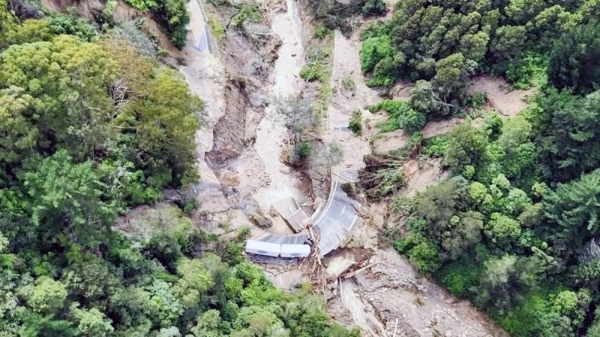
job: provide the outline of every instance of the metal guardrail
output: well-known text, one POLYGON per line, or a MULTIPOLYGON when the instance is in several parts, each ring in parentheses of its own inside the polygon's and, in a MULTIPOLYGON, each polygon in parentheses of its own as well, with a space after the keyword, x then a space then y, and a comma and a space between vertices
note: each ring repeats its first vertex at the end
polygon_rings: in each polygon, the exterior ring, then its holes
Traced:
POLYGON ((205 22, 206 23, 208 23, 208 18, 205 11, 202 1, 203 0, 197 0, 198 3, 202 12, 205 22))

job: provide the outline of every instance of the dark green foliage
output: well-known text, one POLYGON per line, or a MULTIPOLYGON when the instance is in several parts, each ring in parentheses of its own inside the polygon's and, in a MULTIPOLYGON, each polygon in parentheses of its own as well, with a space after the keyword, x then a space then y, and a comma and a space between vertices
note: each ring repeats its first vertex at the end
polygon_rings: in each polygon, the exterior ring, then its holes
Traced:
POLYGON ((171 42, 177 47, 181 49, 185 44, 187 33, 187 26, 190 20, 187 10, 185 0, 157 0, 157 8, 154 12, 154 16, 162 23, 165 25, 170 36, 171 42))
POLYGON ((597 145, 600 141, 599 125, 600 103, 600 92, 594 92, 585 97, 574 97, 565 92, 560 93, 554 90, 550 90, 537 98, 539 109, 535 111, 534 125, 536 134, 535 141, 538 146, 539 158, 544 176, 547 180, 562 181, 567 181, 577 177, 582 173, 590 171, 600 165, 600 149, 597 145))
POLYGON ((585 25, 578 27, 574 31, 564 35, 555 42, 548 64, 548 80, 558 89, 567 89, 579 94, 587 94, 595 90, 600 82, 600 26, 597 23, 585 25))
POLYGON ((71 10, 68 14, 62 14, 54 13, 48 19, 50 31, 55 34, 67 34, 76 36, 82 40, 88 42, 98 35, 97 28, 86 20, 78 17, 75 11, 71 10))
POLYGON ((555 190, 550 192, 544 197, 545 215, 549 224, 555 233, 556 239, 565 242, 581 247, 587 240, 594 237, 600 233, 600 170, 596 170, 590 173, 582 175, 581 178, 566 184, 558 184, 555 190))
MULTIPOLYGON (((600 324, 592 321, 598 304, 600 267, 595 240, 599 237, 598 213, 600 180, 599 95, 596 86, 599 79, 599 29, 593 18, 598 14, 596 1, 549 2, 537 1, 443 1, 405 0, 398 4, 391 22, 373 24, 363 30, 362 70, 373 74, 373 82, 392 83, 398 79, 414 80, 409 107, 425 114, 430 120, 486 106, 484 94, 469 95, 468 80, 474 73, 487 72, 505 75, 515 88, 540 87, 539 91, 529 107, 517 117, 491 116, 483 126, 460 125, 441 139, 420 140, 412 152, 400 151, 393 153, 414 158, 421 155, 443 156, 453 177, 416 194, 410 201, 395 197, 391 211, 401 218, 396 229, 387 226, 385 236, 394 240, 396 249, 407 256, 422 272, 432 273, 451 291, 485 310, 513 336, 547 337, 597 335, 600 324)), ((394 103, 384 102, 375 111, 394 103)))
POLYGON ((363 72, 372 72, 377 64, 382 60, 389 57, 393 56, 391 47, 390 42, 390 38, 386 35, 379 36, 373 37, 367 39, 363 42, 360 54, 361 64, 361 68, 363 72))
POLYGON ((359 110, 354 112, 351 119, 350 119, 348 128, 356 135, 360 136, 362 133, 362 120, 361 113, 359 110))
POLYGON ((310 157, 311 153, 311 146, 309 142, 301 142, 297 145, 296 150, 296 154, 301 158, 305 159, 310 157))
POLYGON ((390 24, 380 21, 372 22, 362 29, 361 34, 361 40, 365 41, 366 40, 371 38, 388 35, 391 28, 390 24))
MULTIPOLYGON (((309 288, 288 295, 275 288, 260 270, 245 260, 243 245, 249 231, 221 238, 195 230, 190 219, 183 217, 180 208, 163 203, 159 206, 137 208, 134 213, 117 221, 117 216, 138 203, 156 201, 165 187, 180 187, 195 180, 193 136, 198 128, 197 114, 202 105, 175 71, 163 68, 150 59, 142 57, 126 42, 113 39, 99 39, 90 43, 69 35, 53 36, 47 22, 39 21, 19 24, 5 9, 5 2, 0 0, 0 34, 11 37, 1 41, 0 68, 0 216, 0 336, 108 337, 185 336, 269 336, 274 335, 359 337, 359 331, 349 331, 331 322, 324 312, 324 303, 310 295, 309 288)), ((196 203, 187 203, 179 206, 189 212, 196 203)), ((60 32, 80 35, 78 29, 60 32)), ((175 4, 169 11, 182 9, 175 4)))
POLYGON ((389 132, 400 129, 406 130, 407 132, 412 133, 419 131, 425 126, 427 120, 425 115, 411 108, 408 103, 400 101, 386 100, 368 108, 372 112, 374 113, 382 110, 387 112, 389 116, 387 121, 378 125, 382 132, 389 132))
POLYGON ((379 15, 385 13, 385 2, 381 0, 352 0, 348 3, 344 3, 333 0, 310 0, 308 5, 310 12, 319 23, 332 31, 338 29, 346 36, 350 36, 354 28, 352 21, 355 16, 362 13, 365 16, 379 15))
MULTIPOLYGON (((466 86, 469 76, 482 71, 506 74, 516 87, 528 87, 533 84, 543 84, 547 56, 541 56, 553 49, 558 54, 566 55, 566 63, 571 52, 566 48, 553 48, 552 41, 593 16, 588 13, 596 4, 590 1, 554 2, 526 1, 472 1, 468 2, 456 0, 445 1, 405 0, 397 4, 391 20, 385 24, 385 29, 368 28, 363 35, 364 40, 361 55, 362 70, 367 73, 372 72, 371 85, 389 85, 397 79, 408 79, 417 82, 413 96, 413 106, 428 114, 445 115, 460 112, 468 103, 466 86)), ((584 45, 576 39, 572 39, 572 46, 584 45)))
POLYGON ((324 39, 327 35, 331 33, 331 32, 327 27, 320 25, 319 25, 315 27, 315 37, 316 37, 320 39, 324 39))
POLYGON ((364 15, 366 16, 383 14, 386 10, 386 5, 385 1, 381 0, 367 0, 363 6, 361 10, 364 15))
MULTIPOLYGON (((584 174, 578 179, 556 184, 559 177, 547 181, 555 187, 549 189, 546 184, 535 182, 540 176, 540 160, 560 166, 543 153, 579 155, 579 147, 589 146, 587 153, 581 152, 583 158, 592 155, 593 143, 577 143, 552 152, 536 145, 550 146, 550 141, 558 141, 558 137, 536 133, 536 129, 563 135, 560 130, 550 129, 553 121, 548 119, 561 104, 545 103, 532 106, 524 115, 506 119, 490 118, 481 130, 467 124, 459 126, 441 140, 431 140, 420 143, 425 147, 422 153, 428 153, 428 147, 442 146, 447 149, 445 156, 451 168, 458 176, 429 187, 411 200, 394 203, 393 211, 406 217, 402 231, 385 234, 395 240, 396 249, 407 256, 422 272, 432 273, 451 291, 457 295, 471 300, 478 306, 486 310, 510 333, 517 336, 576 336, 585 324, 592 299, 588 290, 579 288, 598 289, 597 277, 600 269, 594 255, 584 260, 574 269, 570 269, 581 246, 597 236, 597 188, 600 184, 600 173, 596 170, 584 174)), ((581 98, 549 90, 536 100, 574 105, 589 98, 581 98)), ((574 108, 572 118, 583 110, 574 108)), ((567 138, 576 137, 572 132, 567 138)))
POLYGON ((150 11, 154 18, 165 27, 170 37, 171 42, 178 48, 181 49, 185 44, 187 33, 187 26, 190 20, 186 5, 187 2, 182 0, 126 0, 126 2, 135 8, 144 12, 150 11))
POLYGON ((447 264, 435 273, 436 278, 440 280, 447 289, 455 295, 461 298, 469 297, 473 294, 473 290, 478 286, 480 277, 483 270, 483 266, 475 260, 475 257, 468 255, 464 255, 461 259, 451 262, 447 264))
POLYGON ((150 259, 155 259, 160 262, 163 266, 167 267, 169 271, 174 272, 177 261, 182 256, 181 247, 176 238, 171 235, 165 234, 157 235, 152 238, 145 248, 144 253, 150 259))
POLYGON ((408 256, 411 261, 420 271, 427 272, 432 272, 436 270, 440 267, 441 263, 440 255, 436 247, 436 245, 429 241, 422 234, 412 234, 394 243, 396 248, 399 252, 408 256))
POLYGON ((548 57, 539 53, 531 52, 525 52, 518 58, 509 64, 506 73, 506 78, 512 85, 516 89, 527 89, 533 86, 539 86, 544 85, 547 81, 548 57))
MULTIPOLYGON (((521 337, 538 336, 550 336, 554 337, 567 336, 573 336, 573 331, 577 331, 583 326, 583 320, 590 301, 589 293, 586 288, 576 292, 565 290, 541 291, 535 292, 523 299, 522 304, 511 313, 507 315, 500 320, 501 325, 512 335, 521 337)), ((586 336, 596 336, 587 334, 586 336)))
POLYGON ((29 206, 31 210, 32 221, 35 226, 48 226, 44 230, 51 236, 57 235, 66 229, 86 244, 94 246, 98 244, 99 238, 104 237, 109 226, 115 221, 118 210, 114 201, 107 202, 103 200, 108 193, 108 187, 101 183, 100 179, 93 171, 91 161, 75 165, 66 151, 62 150, 42 160, 34 170, 29 170, 23 173, 20 179, 25 191, 25 195, 29 196, 29 206))
POLYGON ((478 92, 474 94, 469 98, 469 105, 471 108, 476 110, 484 106, 487 102, 487 94, 484 92, 478 92))
POLYGON ((446 136, 439 136, 437 137, 431 138, 424 141, 424 146, 423 153, 431 157, 444 157, 449 148, 449 145, 446 136))
POLYGON ((511 255, 504 255, 503 257, 491 259, 485 262, 483 276, 480 280, 480 284, 475 299, 475 303, 480 306, 486 308, 491 307, 496 308, 502 311, 511 309, 521 302, 523 296, 526 292, 531 290, 536 283, 538 274, 540 269, 535 260, 511 255))
POLYGON ((482 165, 485 159, 486 153, 486 148, 488 144, 487 137, 478 129, 468 124, 461 124, 446 136, 449 147, 445 157, 446 162, 454 173, 458 174, 462 173, 466 166, 470 165, 476 168, 482 165))
POLYGON ((600 336, 600 319, 598 314, 597 313, 593 322, 590 327, 589 327, 585 336, 588 337, 593 337, 600 336))
POLYGON ((416 195, 414 202, 415 216, 426 225, 420 230, 424 233, 440 247, 441 258, 455 260, 473 245, 481 241, 481 231, 483 227, 483 216, 480 212, 467 211, 468 193, 468 184, 462 177, 457 177, 450 180, 445 181, 436 186, 429 187, 423 192, 416 195))

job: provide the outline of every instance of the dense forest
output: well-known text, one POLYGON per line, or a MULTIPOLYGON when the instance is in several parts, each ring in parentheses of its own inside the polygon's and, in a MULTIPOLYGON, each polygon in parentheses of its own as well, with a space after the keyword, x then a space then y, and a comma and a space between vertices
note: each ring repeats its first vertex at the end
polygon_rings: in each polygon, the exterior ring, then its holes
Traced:
POLYGON ((359 336, 359 331, 349 331, 331 322, 324 312, 321 300, 311 296, 309 287, 300 287, 295 294, 284 294, 267 280, 262 271, 245 260, 241 243, 249 232, 243 230, 234 237, 216 237, 196 229, 184 214, 194 206, 192 201, 175 208, 168 219, 157 219, 164 226, 151 237, 127 237, 112 228, 116 219, 131 207, 160 201, 164 188, 179 188, 197 180, 194 158, 194 135, 201 122, 202 101, 191 94, 182 76, 175 70, 161 65, 151 42, 134 23, 104 26, 100 35, 98 27, 71 14, 43 13, 28 3, 11 3, 1 0, 0 5, 0 253, 0 336, 87 336, 91 337, 114 336, 140 337, 215 336, 359 336))
POLYGON ((451 177, 410 198, 396 197, 391 201, 396 226, 388 234, 398 251, 407 256, 423 273, 432 275, 457 296, 468 299, 487 312, 513 336, 600 336, 600 296, 598 280, 600 276, 600 103, 600 28, 595 21, 600 13, 600 2, 593 0, 578 1, 500 0, 458 1, 403 0, 398 3, 389 22, 374 22, 362 32, 361 66, 373 85, 389 85, 398 80, 415 81, 409 103, 386 101, 371 109, 389 111, 394 129, 401 128, 414 133, 413 137, 426 155, 442 157, 451 177), (422 141, 417 133, 426 121, 461 113, 468 115, 485 102, 485 96, 468 94, 469 78, 481 74, 503 75, 517 88, 536 86, 536 93, 526 110, 509 119, 488 118, 483 128, 465 122, 443 137, 422 141))

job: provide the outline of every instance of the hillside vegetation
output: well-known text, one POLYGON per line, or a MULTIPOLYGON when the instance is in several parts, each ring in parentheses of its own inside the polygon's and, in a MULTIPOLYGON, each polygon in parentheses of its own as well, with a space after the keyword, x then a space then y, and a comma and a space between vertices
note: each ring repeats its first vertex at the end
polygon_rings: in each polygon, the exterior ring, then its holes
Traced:
MULTIPOLYGON (((504 75, 516 86, 521 88, 544 81, 546 64, 555 42, 558 38, 588 24, 598 16, 599 5, 596 0, 576 1, 501 0, 451 1, 407 0, 399 2, 393 13, 392 19, 386 22, 375 22, 364 31, 361 58, 362 71, 371 75, 370 85, 389 85, 399 79, 415 81, 411 99, 412 106, 432 118, 437 118, 462 112, 470 100, 467 90, 469 77, 476 74, 489 73, 504 75)), ((560 89, 574 83, 562 83, 560 89)))
MULTIPOLYGON (((287 295, 274 288, 261 271, 244 260, 241 243, 249 232, 243 230, 235 237, 220 238, 198 231, 178 207, 164 216, 149 217, 145 226, 158 228, 151 236, 129 238, 112 228, 117 218, 131 207, 160 201, 164 188, 180 188, 197 181, 194 153, 194 135, 201 123, 200 114, 204 104, 190 91, 181 74, 157 62, 148 41, 134 25, 126 24, 100 34, 85 21, 59 14, 37 19, 19 19, 0 1, 0 221, 0 336, 176 337, 243 336, 359 336, 359 331, 349 331, 331 322, 322 309, 324 303, 309 295, 310 288, 300 286, 297 293, 287 295)), ((178 206, 187 211, 194 208, 193 200, 178 206)))
POLYGON ((600 5, 598 1, 546 1, 526 0, 496 1, 433 1, 407 0, 399 2, 390 21, 371 25, 363 33, 364 40, 361 56, 363 71, 371 73, 372 85, 389 84, 400 78, 416 81, 408 108, 393 110, 396 114, 413 109, 432 119, 463 112, 469 105, 468 79, 475 74, 488 73, 503 75, 516 86, 537 85, 537 93, 526 110, 518 116, 507 119, 491 118, 482 129, 465 123, 444 137, 444 162, 452 177, 417 194, 414 198, 395 197, 392 210, 398 217, 390 236, 397 250, 408 257, 423 273, 435 276, 452 292, 485 310, 513 336, 600 336, 600 320, 596 309, 600 303, 598 283, 600 260, 598 237, 600 233, 600 146, 598 130, 600 126, 599 57, 600 31, 596 22, 600 5))

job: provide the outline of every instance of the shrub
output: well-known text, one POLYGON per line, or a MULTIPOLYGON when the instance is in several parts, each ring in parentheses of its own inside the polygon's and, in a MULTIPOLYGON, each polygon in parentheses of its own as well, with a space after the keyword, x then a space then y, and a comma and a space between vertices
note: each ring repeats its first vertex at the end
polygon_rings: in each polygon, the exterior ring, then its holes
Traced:
POLYGON ((309 142, 306 142, 304 141, 299 143, 296 149, 296 153, 300 158, 304 158, 305 159, 310 157, 311 153, 311 147, 309 142))
POLYGON ((363 42, 360 53, 361 67, 362 71, 366 73, 374 70, 376 65, 383 59, 387 57, 392 57, 393 53, 390 42, 390 38, 386 35, 374 37, 368 39, 363 42))
POLYGON ((353 113, 352 117, 349 122, 349 129, 356 135, 360 136, 362 133, 362 121, 361 112, 358 110, 353 113))
POLYGON ((134 45, 139 52, 147 56, 154 56, 157 52, 157 48, 154 42, 145 34, 140 30, 137 21, 127 21, 122 23, 118 26, 113 29, 111 33, 119 38, 126 40, 130 44, 134 45))
POLYGON ((486 104, 487 100, 487 93, 485 92, 478 92, 469 97, 469 103, 470 107, 474 109, 478 109, 482 107, 486 104))
POLYGON ((331 55, 331 51, 327 48, 319 46, 314 46, 311 50, 307 64, 301 69, 300 75, 303 79, 309 82, 312 82, 317 80, 324 83, 328 80, 330 71, 326 67, 331 55))
POLYGON ((474 260, 466 256, 465 257, 447 264, 436 273, 436 278, 440 280, 448 290, 458 297, 465 298, 472 294, 469 290, 478 285, 478 280, 480 276, 481 269, 481 264, 478 265, 473 262, 474 260))
POLYGON ((208 16, 208 23, 214 35, 217 40, 222 40, 225 35, 225 28, 221 22, 220 22, 212 16, 208 16))
POLYGON ((198 203, 196 199, 192 198, 185 200, 185 202, 183 206, 183 212, 186 214, 190 214, 190 213, 198 208, 198 203))
POLYGON ((315 37, 319 39, 324 39, 331 31, 326 27, 322 25, 317 25, 315 28, 315 37))
POLYGON ((532 86, 537 85, 542 85, 547 82, 547 76, 548 58, 540 54, 533 52, 526 52, 519 58, 509 64, 506 73, 507 80, 511 83, 513 88, 518 89, 527 89, 532 86))
POLYGON ((148 258, 157 260, 171 272, 174 272, 178 259, 182 256, 181 247, 179 243, 175 237, 169 234, 159 234, 161 235, 154 236, 146 246, 144 250, 145 254, 148 258))
POLYGON ((380 21, 375 21, 366 26, 361 32, 361 40, 366 40, 375 37, 389 35, 391 28, 391 26, 380 21))
POLYGON ((396 242, 395 247, 399 252, 407 255, 412 263, 422 272, 435 272, 441 265, 442 261, 437 246, 422 235, 417 233, 412 233, 396 242))
POLYGON ((103 13, 104 19, 110 22, 112 22, 113 15, 115 10, 117 6, 117 1, 113 0, 108 0, 110 1, 107 1, 106 5, 103 11, 103 13))
POLYGON ((385 122, 378 125, 378 126, 382 132, 389 132, 401 129, 405 130, 408 132, 413 133, 422 129, 426 123, 426 116, 422 113, 411 108, 408 103, 400 101, 389 100, 385 100, 375 105, 367 108, 373 113, 383 110, 389 114, 389 119, 385 122))
POLYGON ((156 9, 157 5, 156 1, 150 0, 125 0, 126 3, 130 5, 134 8, 145 12, 149 10, 156 9))
POLYGON ((187 26, 190 20, 188 11, 186 7, 187 1, 183 0, 159 0, 156 7, 153 11, 158 20, 167 28, 171 41, 176 47, 181 49, 185 44, 187 33, 187 26))
POLYGON ((384 13, 386 10, 386 5, 384 1, 382 0, 367 0, 365 4, 363 5, 362 10, 361 10, 364 16, 378 15, 384 13))
POLYGON ((246 3, 242 3, 242 4, 232 19, 231 24, 235 27, 240 27, 246 22, 256 22, 254 23, 262 22, 263 18, 262 14, 257 6, 253 4, 246 3))
POLYGON ((80 39, 87 42, 91 41, 97 34, 97 28, 84 19, 78 18, 75 9, 69 9, 69 14, 66 15, 62 14, 52 14, 49 21, 49 27, 51 32, 57 35, 63 34, 76 36, 80 39))
POLYGON ((426 140, 425 143, 424 154, 431 157, 437 157, 435 158, 443 157, 448 149, 448 143, 445 137, 441 136, 436 137, 426 140))

